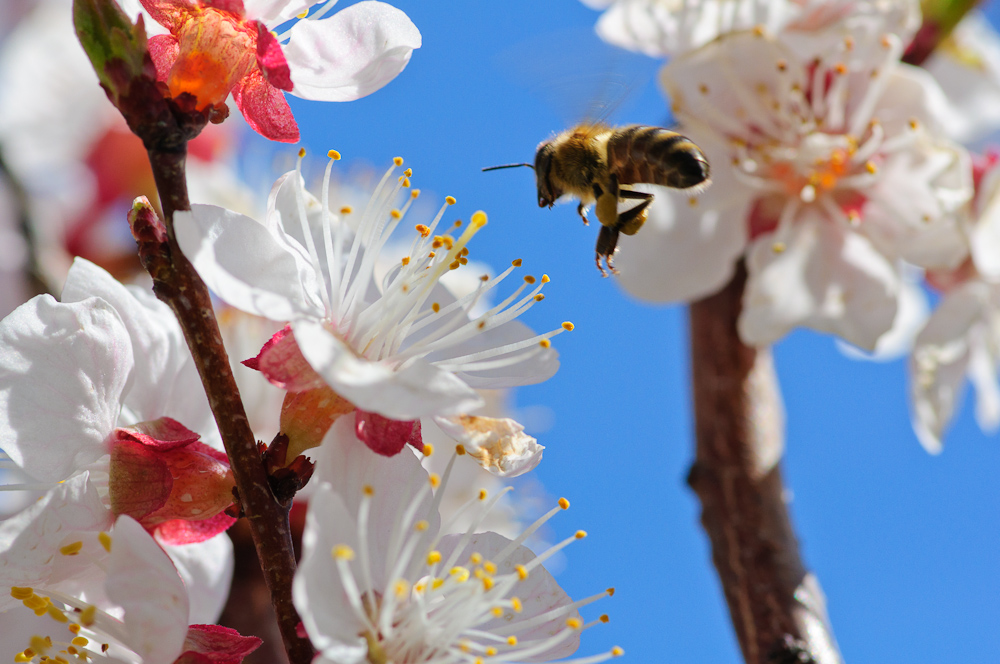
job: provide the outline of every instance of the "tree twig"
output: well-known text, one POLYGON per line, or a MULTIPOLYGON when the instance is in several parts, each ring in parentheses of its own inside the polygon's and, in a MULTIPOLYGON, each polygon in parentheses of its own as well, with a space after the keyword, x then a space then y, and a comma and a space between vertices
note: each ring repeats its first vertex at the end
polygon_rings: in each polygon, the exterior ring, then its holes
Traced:
POLYGON ((842 662, 825 610, 825 600, 814 576, 808 573, 803 563, 788 512, 779 464, 783 451, 783 410, 769 351, 747 347, 738 339, 737 325, 746 277, 745 267, 741 262, 732 280, 720 292, 690 305, 690 334, 696 443, 696 456, 687 481, 701 500, 703 526, 711 541, 713 561, 720 578, 740 647, 747 664, 775 664, 787 662, 838 664, 842 662))
POLYGON ((173 230, 174 211, 190 209, 185 178, 186 140, 159 146, 146 145, 160 196, 168 238, 169 254, 167 260, 146 266, 154 280, 154 293, 171 307, 180 322, 203 383, 232 467, 240 502, 250 528, 289 659, 292 664, 309 664, 313 655, 312 644, 295 633, 300 620, 292 602, 291 587, 296 566, 289 525, 288 509, 273 498, 266 473, 231 370, 208 290, 177 244, 173 230))

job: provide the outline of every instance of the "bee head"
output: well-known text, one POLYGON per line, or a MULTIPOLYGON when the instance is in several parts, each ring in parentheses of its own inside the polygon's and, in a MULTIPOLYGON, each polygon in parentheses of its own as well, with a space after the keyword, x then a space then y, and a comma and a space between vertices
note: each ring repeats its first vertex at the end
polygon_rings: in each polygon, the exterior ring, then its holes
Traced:
POLYGON ((536 179, 539 207, 551 207, 563 192, 553 185, 551 178, 552 163, 555 150, 552 139, 541 143, 537 149, 534 168, 536 175, 536 179))

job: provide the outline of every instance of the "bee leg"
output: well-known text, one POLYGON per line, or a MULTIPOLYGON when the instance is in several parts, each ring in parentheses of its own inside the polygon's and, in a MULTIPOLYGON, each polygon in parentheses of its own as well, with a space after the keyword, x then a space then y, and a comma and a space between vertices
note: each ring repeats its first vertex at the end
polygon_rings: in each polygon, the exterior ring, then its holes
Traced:
MULTIPOLYGON (((645 222, 647 214, 646 210, 653 200, 652 194, 647 194, 641 202, 634 207, 619 214, 615 229, 627 235, 634 235, 645 222)), ((643 193, 641 192, 631 192, 634 193, 643 193)))
POLYGON ((602 258, 608 269, 615 274, 619 272, 612 266, 612 257, 615 252, 619 235, 619 231, 602 225, 597 241, 596 250, 596 263, 598 268, 604 277, 609 276, 602 265, 602 258))
POLYGON ((589 225, 589 221, 586 215, 586 206, 581 202, 578 206, 577 211, 580 217, 582 218, 584 225, 589 225))

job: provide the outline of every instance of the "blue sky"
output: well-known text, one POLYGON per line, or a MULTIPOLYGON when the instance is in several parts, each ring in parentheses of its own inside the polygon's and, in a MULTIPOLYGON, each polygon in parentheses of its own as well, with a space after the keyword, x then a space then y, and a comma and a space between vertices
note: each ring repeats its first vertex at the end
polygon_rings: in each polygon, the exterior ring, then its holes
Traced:
MULTIPOLYGON (((563 367, 551 381, 516 392, 516 407, 550 409, 552 426, 537 437, 548 448, 536 475, 551 495, 569 497, 573 508, 553 523, 560 537, 582 527, 591 535, 570 548, 559 580, 573 596, 585 596, 613 584, 619 592, 593 609, 611 614, 611 623, 587 633, 580 655, 621 645, 632 662, 723 664, 740 660, 699 520, 696 501, 683 482, 693 452, 685 310, 676 306, 651 307, 632 300, 610 279, 601 279, 592 262, 596 228, 583 228, 572 204, 539 210, 530 169, 481 174, 482 166, 532 159, 537 143, 588 113, 575 80, 606 77, 606 52, 591 30, 598 14, 574 0, 445 3, 396 0, 423 33, 423 45, 402 75, 382 91, 352 104, 293 103, 307 149, 320 156, 332 147, 344 154, 346 168, 363 163, 381 170, 398 154, 414 169, 414 185, 440 201, 447 194, 458 198, 457 215, 466 219, 475 209, 487 210, 491 221, 472 244, 472 257, 501 268, 514 258, 523 258, 528 270, 551 275, 546 301, 529 312, 526 322, 541 330, 571 319, 578 328, 555 339, 563 367), (579 116, 565 115, 576 102, 579 116), (569 102, 558 101, 565 87, 569 102)), ((781 342, 774 351, 788 416, 785 476, 793 495, 792 510, 807 564, 820 576, 842 652, 851 663, 876 662, 995 664, 1000 650, 1000 582, 996 553, 1000 548, 1000 443, 976 428, 967 399, 938 458, 924 453, 909 427, 904 362, 862 363, 844 357, 827 337, 803 330, 781 342)), ((612 65, 640 84, 612 118, 618 123, 664 124, 667 106, 652 81, 657 64, 638 56, 612 65)))

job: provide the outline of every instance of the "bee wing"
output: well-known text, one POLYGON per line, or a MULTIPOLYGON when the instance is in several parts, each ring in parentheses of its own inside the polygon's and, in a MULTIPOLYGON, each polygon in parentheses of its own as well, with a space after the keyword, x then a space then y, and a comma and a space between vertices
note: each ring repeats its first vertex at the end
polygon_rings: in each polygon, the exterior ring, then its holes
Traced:
POLYGON ((637 97, 637 92, 653 82, 659 63, 648 58, 613 47, 600 40, 592 30, 583 27, 546 33, 518 43, 494 56, 493 63, 504 78, 525 90, 555 112, 564 126, 580 124, 611 124, 611 116, 624 113, 637 97))

